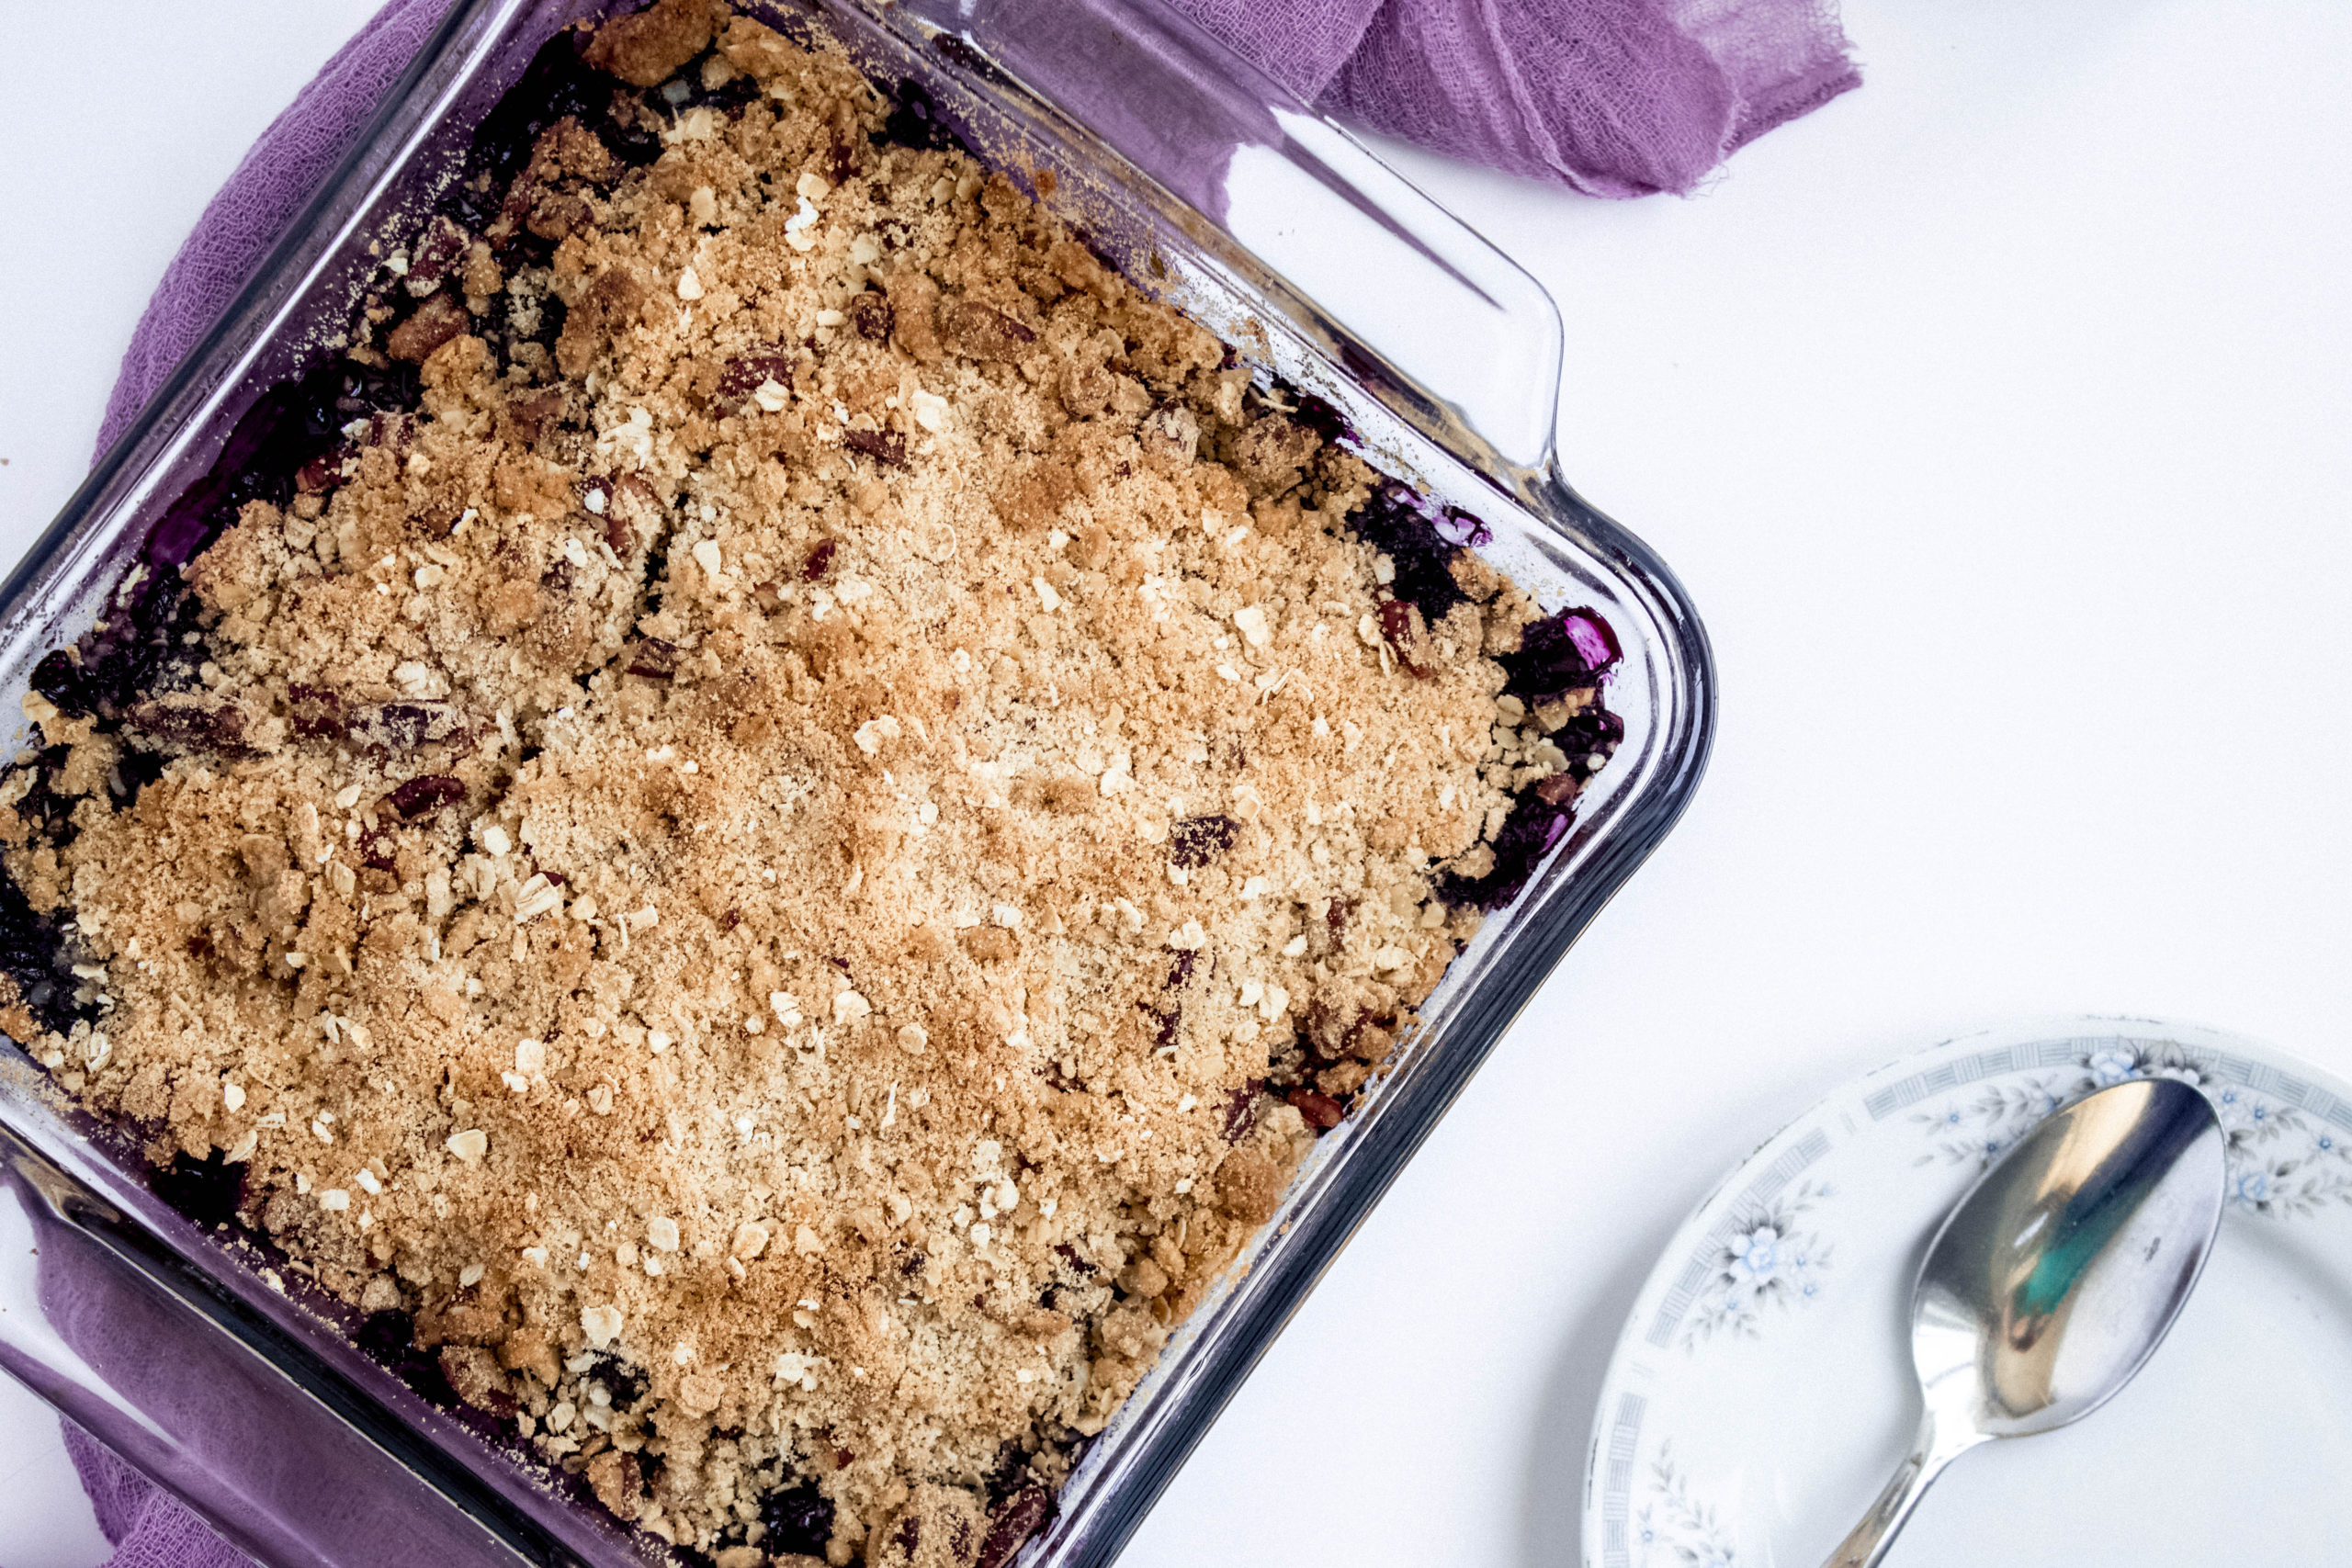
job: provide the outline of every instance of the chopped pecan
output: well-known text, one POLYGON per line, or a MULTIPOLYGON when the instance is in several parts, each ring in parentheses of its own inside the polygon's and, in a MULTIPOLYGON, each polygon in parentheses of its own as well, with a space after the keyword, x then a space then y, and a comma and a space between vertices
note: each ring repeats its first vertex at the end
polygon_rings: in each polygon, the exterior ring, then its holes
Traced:
POLYGON ((1428 679, 1436 674, 1431 645, 1419 610, 1408 602, 1392 599, 1380 604, 1376 619, 1381 635, 1395 653, 1399 666, 1415 678, 1428 679))
POLYGON ((413 295, 424 296, 433 292, 466 255, 472 242, 470 235, 449 217, 441 214, 434 218, 411 249, 405 285, 413 295))
POLYGON ((374 752, 396 752, 461 740, 475 733, 467 713, 456 705, 446 702, 422 701, 352 705, 334 692, 297 684, 288 687, 289 716, 298 737, 340 739, 374 752))
POLYGON ((411 819, 464 799, 465 785, 456 777, 448 775, 424 775, 406 781, 390 792, 387 798, 393 809, 404 819, 411 819))
POLYGON ((492 1298, 485 1285, 464 1287, 452 1293, 438 1308, 420 1312, 415 1322, 415 1343, 428 1348, 444 1345, 492 1346, 503 1340, 508 1329, 502 1304, 492 1298))
POLYGON ((939 339, 949 351, 978 360, 1011 360, 1020 358, 1038 338, 1035 332, 1012 317, 983 304, 967 299, 944 303, 937 311, 939 339))
POLYGON ((711 396, 715 408, 732 412, 740 407, 763 385, 771 380, 787 389, 793 385, 793 358, 779 349, 738 356, 729 362, 711 396))
POLYGON ((1236 1089, 1227 1103, 1221 1133, 1227 1145, 1238 1144, 1256 1124, 1263 1080, 1252 1079, 1236 1089))
POLYGON ((639 474, 627 474, 612 483, 608 490, 604 525, 605 539, 615 554, 626 559, 657 536, 662 524, 662 507, 651 485, 639 474))
POLYGON ((440 347, 468 331, 472 321, 461 302, 447 294, 436 294, 426 299, 414 313, 390 333, 385 348, 393 359, 420 364, 440 347))
POLYGON ((364 749, 382 751, 413 750, 427 745, 448 743, 469 738, 473 732, 464 710, 447 703, 420 701, 385 704, 355 711, 345 728, 346 738, 364 749))
POLYGON ((895 312, 887 296, 866 291, 853 298, 848 311, 853 327, 860 337, 875 342, 888 341, 895 327, 895 312))
POLYGON ((252 749, 247 740, 247 715, 238 704, 198 693, 175 693, 132 705, 123 716, 127 728, 160 739, 196 749, 232 755, 250 755, 252 749))
POLYGON ((1580 791, 1580 784, 1573 773, 1562 773, 1550 775, 1537 782, 1533 787, 1533 794, 1548 805, 1558 807, 1569 804, 1580 791))
POLYGON ((509 401, 505 410, 511 430, 515 439, 526 446, 536 445, 555 425, 560 422, 564 412, 565 399, 561 389, 549 389, 509 401))
POLYGON ((851 429, 843 432, 843 445, 849 449, 889 467, 905 467, 907 459, 907 444, 905 434, 897 432, 851 429))
POLYGON ((1337 1126, 1343 1117, 1343 1109, 1333 1098, 1317 1091, 1302 1087, 1291 1090, 1286 1097, 1289 1103, 1297 1110, 1308 1123, 1319 1130, 1327 1131, 1337 1126))
POLYGON ((653 637, 644 637, 632 646, 625 670, 626 673, 650 679, 667 681, 674 679, 677 658, 680 651, 675 645, 653 637))
POLYGON ((1005 1568, 1020 1547, 1050 1519, 1054 1511, 1051 1493, 1042 1485, 1031 1484, 1009 1495, 995 1510, 974 1568, 1005 1568))
POLYGON ((351 476, 349 462, 355 451, 348 444, 340 444, 334 449, 312 459, 298 471, 294 479, 297 494, 316 495, 336 489, 351 476))

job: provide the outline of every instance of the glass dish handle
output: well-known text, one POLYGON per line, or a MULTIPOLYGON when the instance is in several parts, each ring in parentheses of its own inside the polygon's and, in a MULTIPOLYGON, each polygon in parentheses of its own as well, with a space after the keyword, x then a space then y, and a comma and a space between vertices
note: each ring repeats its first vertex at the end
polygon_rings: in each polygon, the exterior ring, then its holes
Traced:
POLYGON ((1204 212, 1218 224, 1229 265, 1284 313, 1290 325, 1347 375, 1372 388, 1392 412, 1462 458, 1507 494, 1545 509, 1557 505, 1551 468, 1563 335, 1557 307, 1532 277, 1288 90, 1168 6, 1143 0, 1076 0, 1046 6, 1031 0, 908 0, 887 14, 1026 98, 1039 121, 1073 116, 1158 185, 1197 210, 1183 217, 1197 238, 1204 212))
POLYGON ((135 1467, 192 1504, 225 1539, 262 1562, 387 1568, 427 1560, 458 1568, 513 1568, 546 1551, 515 1549, 530 1538, 475 1481, 440 1473, 448 1465, 267 1322, 195 1274, 135 1223, 14 1135, 0 1129, 0 1366, 135 1467))

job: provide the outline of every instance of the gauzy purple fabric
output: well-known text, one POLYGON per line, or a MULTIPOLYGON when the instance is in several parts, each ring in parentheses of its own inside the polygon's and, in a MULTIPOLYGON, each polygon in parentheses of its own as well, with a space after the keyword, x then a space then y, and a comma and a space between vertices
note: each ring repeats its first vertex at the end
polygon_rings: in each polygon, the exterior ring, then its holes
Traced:
POLYGON ((1860 84, 1837 25, 1818 0, 1613 0, 1563 5, 1483 0, 1388 0, 1320 100, 1328 109, 1448 153, 1608 197, 1690 191, 1742 142, 1860 84))
POLYGON ((98 1528, 116 1551, 108 1568, 254 1568, 250 1560, 225 1542, 196 1517, 71 1422, 62 1422, 64 1443, 92 1502, 98 1528))
POLYGON ((1691 191, 1737 146, 1860 83, 1829 0, 1170 0, 1173 5, 1285 85, 1328 111, 1453 156, 1607 197, 1691 191))
MULTIPOLYGON (((1608 197, 1693 190, 1734 148, 1860 84, 1829 0, 1169 0, 1281 83, 1330 112, 1455 157, 1608 197)), ((447 9, 450 0, 390 0, 268 128, 209 207, 164 276, 134 334, 102 423, 98 449, 103 454, 214 321, 356 137, 447 9)), ((117 1555, 112 1568, 247 1568, 248 1560, 70 1424, 66 1442, 117 1555)))
POLYGON ((447 8, 451 0, 389 0, 266 130, 209 206, 166 271, 135 330, 102 421, 96 451, 103 454, 222 312, 303 206, 333 172, 447 8))

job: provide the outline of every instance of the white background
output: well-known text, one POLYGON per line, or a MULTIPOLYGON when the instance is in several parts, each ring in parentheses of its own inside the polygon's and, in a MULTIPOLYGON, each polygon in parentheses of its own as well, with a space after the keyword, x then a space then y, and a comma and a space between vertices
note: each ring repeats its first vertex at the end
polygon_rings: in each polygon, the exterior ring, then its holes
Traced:
MULTIPOLYGON (((1620 1321, 1666 1234, 1733 1160, 1843 1077, 1965 1027, 2052 1010, 2117 1010, 2205 1021, 2352 1069, 2352 8, 2336 3, 1982 0, 1965 6, 1849 0, 1866 87, 1742 152, 1700 198, 1600 204, 1399 152, 1406 171, 1540 276, 1568 318, 1561 442, 1571 479, 1656 545, 1696 596, 1721 659, 1723 718, 1713 767, 1688 818, 1581 942, 1269 1356, 1142 1529, 1125 1563, 1571 1564, 1589 1404, 1620 1321)), ((246 144, 370 8, 370 0, 125 0, 57 8, 15 0, 0 80, 14 128, 0 195, 0 554, 20 551, 78 481, 119 355, 164 263, 246 144)), ((105 1556, 42 1407, 0 1378, 0 1568, 77 1568, 105 1556)))

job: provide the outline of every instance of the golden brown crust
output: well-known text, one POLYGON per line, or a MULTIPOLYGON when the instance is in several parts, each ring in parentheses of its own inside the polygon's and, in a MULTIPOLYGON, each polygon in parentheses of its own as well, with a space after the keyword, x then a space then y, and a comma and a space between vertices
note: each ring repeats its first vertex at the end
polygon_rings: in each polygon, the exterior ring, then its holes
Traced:
MULTIPOLYGON (((792 1475, 814 1476, 835 1510, 831 1561, 970 1565, 990 1527, 979 1494, 1008 1449, 1053 1483, 1058 1443, 1099 1429, 1277 1203, 1320 1118, 1369 1077, 1471 927, 1433 897, 1437 862, 1478 863, 1518 781, 1558 765, 1499 708, 1491 648, 1531 613, 1491 572, 1439 624, 1384 622, 1388 564, 1347 531, 1372 474, 1248 391, 1210 335, 1113 276, 1008 184, 957 153, 867 147, 879 107, 848 66, 733 19, 720 55, 767 90, 737 117, 683 112, 651 168, 622 175, 576 122, 544 137, 524 183, 558 249, 546 268, 469 259, 460 285, 568 308, 555 354, 498 362, 453 294, 436 294, 382 346, 422 364, 422 409, 367 434, 333 491, 249 509, 187 572, 210 638, 200 688, 153 698, 134 739, 170 759, 126 811, 100 788, 120 742, 51 716, 82 829, 63 852, 15 833, 6 865, 39 908, 68 908, 104 970, 105 1025, 39 1047, 89 1104, 166 1122, 175 1146, 246 1162, 248 1211, 324 1286, 368 1311, 404 1309, 460 1396, 502 1410, 625 1519, 707 1550, 741 1540, 739 1507, 792 1475), (1295 1108, 1259 1091, 1303 1028, 1324 1066, 1295 1108), (641 1399, 606 1357, 643 1370, 641 1399)), ((599 33, 590 55, 631 83, 657 84, 710 41, 715 7, 671 0, 599 33)))
POLYGON ((586 54, 588 63, 638 87, 656 87, 710 44, 720 11, 712 0, 660 0, 644 12, 616 17, 598 27, 586 54))

